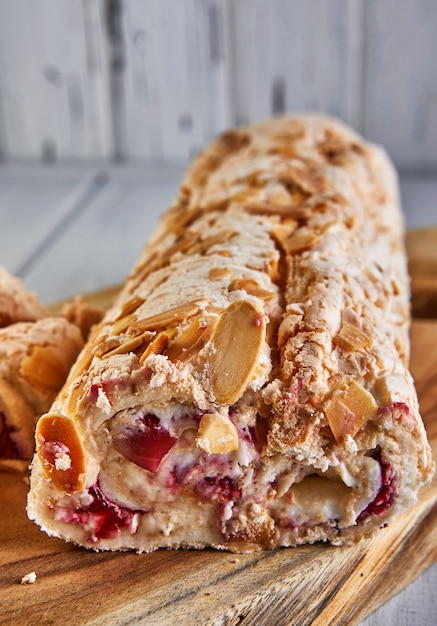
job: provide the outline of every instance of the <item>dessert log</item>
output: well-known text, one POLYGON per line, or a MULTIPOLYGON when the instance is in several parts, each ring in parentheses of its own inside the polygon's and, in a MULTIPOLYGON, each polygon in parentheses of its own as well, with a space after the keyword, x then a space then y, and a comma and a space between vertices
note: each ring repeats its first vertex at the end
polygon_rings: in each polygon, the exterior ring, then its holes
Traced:
POLYGON ((338 545, 371 535, 416 501, 419 488, 432 478, 433 466, 412 378, 408 370, 410 306, 403 223, 395 171, 383 149, 370 144, 337 120, 313 114, 279 118, 222 134, 195 159, 188 171, 173 206, 166 211, 114 304, 94 330, 51 409, 38 421, 27 514, 47 533, 95 550, 151 551, 161 547, 212 547, 240 552, 325 541, 338 545))

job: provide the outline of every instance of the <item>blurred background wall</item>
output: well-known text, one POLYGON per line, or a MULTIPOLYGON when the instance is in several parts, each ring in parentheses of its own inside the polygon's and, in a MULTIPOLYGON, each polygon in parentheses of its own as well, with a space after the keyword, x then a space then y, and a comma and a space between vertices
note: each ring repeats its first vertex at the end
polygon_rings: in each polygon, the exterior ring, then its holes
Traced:
POLYGON ((78 160, 185 162, 220 130, 289 111, 321 110, 338 116, 369 138, 385 145, 401 171, 437 172, 437 2, 433 0, 0 0, 0 158, 4 160, 25 159, 49 161, 78 160))

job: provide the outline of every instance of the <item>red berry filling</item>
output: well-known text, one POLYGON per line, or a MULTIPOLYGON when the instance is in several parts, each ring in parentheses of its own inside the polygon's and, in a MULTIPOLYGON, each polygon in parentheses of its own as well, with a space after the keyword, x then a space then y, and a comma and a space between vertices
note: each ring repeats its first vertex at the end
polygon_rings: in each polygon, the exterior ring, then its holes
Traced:
POLYGON ((379 446, 371 456, 380 463, 381 469, 381 485, 375 498, 359 515, 357 519, 357 523, 362 523, 370 518, 381 515, 393 505, 397 494, 397 477, 393 472, 390 464, 382 461, 381 450, 379 446))
POLYGON ((239 489, 235 480, 227 476, 216 476, 207 476, 194 485, 194 490, 196 494, 214 502, 219 502, 221 503, 235 500, 241 497, 241 490, 239 489))
POLYGON ((170 450, 176 442, 177 438, 171 435, 167 428, 161 425, 159 420, 155 415, 146 414, 138 417, 133 424, 129 424, 122 432, 113 437, 113 441, 115 449, 122 454, 125 458, 139 466, 151 472, 156 472, 163 458, 170 450))
POLYGON ((118 536, 122 531, 126 529, 133 534, 136 529, 135 511, 122 507, 111 501, 105 496, 98 485, 96 484, 87 491, 93 498, 92 503, 82 508, 73 511, 63 512, 62 520, 69 523, 75 522, 80 524, 91 532, 88 541, 95 542, 101 539, 108 539, 118 536))

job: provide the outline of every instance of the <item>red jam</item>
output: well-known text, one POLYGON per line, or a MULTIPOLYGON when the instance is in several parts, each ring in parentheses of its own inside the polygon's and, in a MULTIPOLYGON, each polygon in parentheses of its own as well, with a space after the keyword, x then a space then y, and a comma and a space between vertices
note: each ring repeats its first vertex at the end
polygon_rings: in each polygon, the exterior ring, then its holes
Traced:
POLYGON ((393 505, 397 494, 397 477, 393 472, 389 463, 382 461, 381 450, 378 446, 372 457, 380 463, 381 469, 381 485, 375 498, 359 515, 357 519, 357 523, 362 523, 370 518, 381 515, 393 505))
POLYGON ((120 437, 115 438, 113 442, 115 449, 122 454, 125 458, 139 466, 151 472, 156 472, 163 458, 170 450, 176 442, 178 438, 172 436, 168 430, 160 424, 160 420, 152 415, 148 414, 138 418, 134 424, 128 426, 120 437))
POLYGON ((89 488, 88 492, 93 498, 92 503, 82 508, 71 511, 64 512, 62 519, 69 523, 73 522, 78 523, 90 531, 89 541, 94 542, 103 539, 109 539, 117 536, 124 530, 128 530, 132 535, 136 529, 135 511, 129 509, 118 505, 107 498, 103 493, 97 484, 89 488))

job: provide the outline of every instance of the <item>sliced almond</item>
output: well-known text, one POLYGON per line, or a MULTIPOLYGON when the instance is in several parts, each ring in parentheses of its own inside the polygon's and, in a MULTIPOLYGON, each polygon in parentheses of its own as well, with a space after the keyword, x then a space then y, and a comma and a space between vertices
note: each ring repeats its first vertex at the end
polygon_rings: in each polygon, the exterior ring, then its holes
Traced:
POLYGON ((235 426, 228 417, 217 413, 206 413, 201 418, 196 439, 196 446, 210 454, 224 454, 238 450, 239 444, 239 440, 237 430, 235 426))
POLYGON ((252 214, 266 215, 270 216, 275 215, 287 218, 306 219, 310 214, 310 210, 306 207, 299 204, 295 204, 293 200, 289 205, 276 205, 272 203, 256 203, 250 204, 245 207, 246 211, 252 214))
POLYGON ((37 452, 46 476, 58 489, 70 493, 83 489, 85 485, 85 455, 82 443, 74 422, 71 418, 62 415, 46 414, 39 419, 36 430, 36 438, 37 452))
POLYGON ((373 397, 364 387, 354 380, 348 380, 346 379, 339 382, 331 393, 329 398, 326 403, 324 410, 326 416, 330 427, 336 440, 340 442, 348 435, 355 437, 366 421, 375 415, 378 409, 376 401, 373 397))
POLYGON ((177 332, 177 330, 173 328, 174 329, 169 329, 159 332, 151 342, 147 346, 140 358, 141 365, 151 354, 163 354, 167 348, 171 340, 173 339, 177 332))
POLYGON ((186 250, 187 254, 204 254, 209 251, 212 246, 221 244, 225 243, 231 239, 236 233, 234 230, 227 230, 211 236, 205 239, 198 242, 186 250))
POLYGON ((71 363, 66 364, 51 352, 48 348, 40 346, 35 346, 30 354, 24 358, 21 364, 21 372, 26 379, 32 384, 54 390, 59 390, 65 382, 71 363))
POLYGON ((228 277, 232 274, 232 270, 228 268, 222 267, 215 267, 210 269, 208 276, 210 280, 215 281, 221 280, 224 278, 228 277))
POLYGON ((131 324, 137 320, 137 316, 133 314, 130 314, 118 319, 113 323, 110 334, 113 335, 117 335, 122 333, 126 331, 131 324))
POLYGON ((111 337, 95 345, 92 349, 92 355, 100 358, 102 357, 116 348, 120 345, 120 340, 115 337, 111 337))
POLYGON ((232 404, 240 398, 247 386, 257 365, 265 338, 266 326, 263 314, 251 301, 240 300, 231 304, 223 313, 212 336, 211 342, 212 348, 209 360, 209 370, 211 386, 217 402, 224 404, 232 404))
POLYGON ((197 299, 183 304, 135 322, 129 327, 128 334, 134 334, 150 330, 160 330, 168 327, 175 326, 199 313, 203 305, 209 302, 206 300, 197 299))
POLYGON ((145 302, 144 298, 137 296, 135 296, 123 304, 119 315, 117 319, 120 319, 132 313, 136 310, 145 302))
POLYGON ((135 350, 139 347, 144 343, 144 337, 141 335, 139 335, 134 337, 130 338, 119 345, 113 349, 103 355, 103 358, 108 358, 115 355, 120 354, 126 354, 135 350))
POLYGON ((348 322, 344 322, 335 338, 335 341, 350 350, 357 350, 371 346, 371 338, 359 328, 348 322))
POLYGON ((283 242, 284 248, 288 254, 292 254, 304 251, 313 248, 318 242, 318 237, 315 233, 307 232, 301 232, 295 234, 288 238, 283 242))
POLYGON ((230 291, 243 290, 247 292, 248 294, 267 300, 274 298, 275 292, 265 289, 258 284, 255 279, 251 278, 236 278, 229 283, 228 290, 230 291))
POLYGON ((217 317, 208 317, 202 316, 194 319, 182 333, 176 336, 166 351, 167 357, 173 362, 187 362, 202 350, 211 337, 217 321, 217 317))

